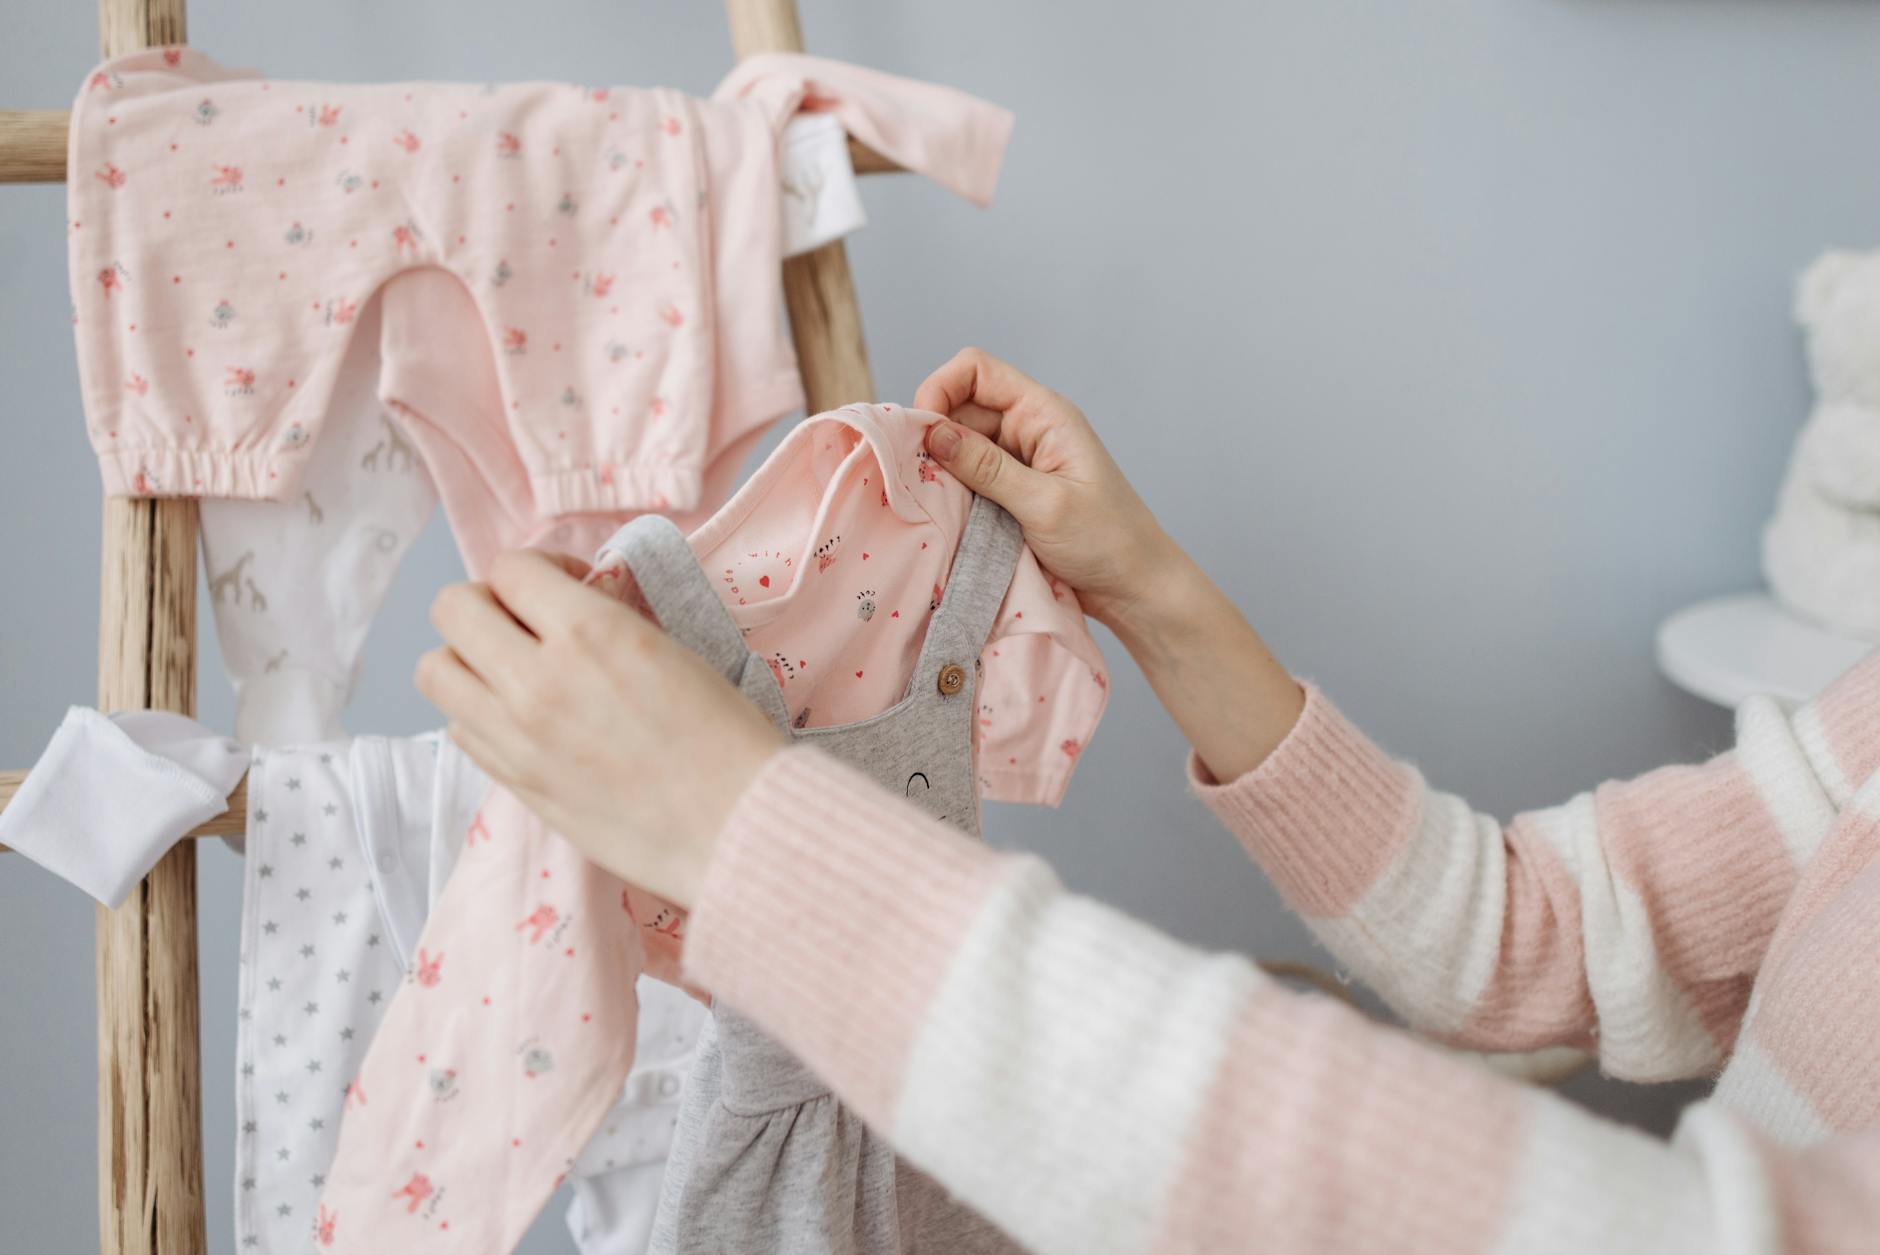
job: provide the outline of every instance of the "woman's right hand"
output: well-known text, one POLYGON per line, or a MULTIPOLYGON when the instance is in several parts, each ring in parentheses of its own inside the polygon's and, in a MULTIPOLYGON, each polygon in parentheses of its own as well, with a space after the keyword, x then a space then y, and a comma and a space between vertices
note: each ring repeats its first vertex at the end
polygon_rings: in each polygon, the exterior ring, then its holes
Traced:
POLYGON ((935 424, 925 437, 929 454, 970 489, 997 502, 1016 518, 1040 564, 1074 589, 1087 613, 1113 628, 1132 606, 1150 602, 1156 582, 1187 561, 1122 473, 1077 405, 1008 364, 978 349, 967 348, 930 375, 916 391, 915 406, 949 416, 950 421, 935 424))

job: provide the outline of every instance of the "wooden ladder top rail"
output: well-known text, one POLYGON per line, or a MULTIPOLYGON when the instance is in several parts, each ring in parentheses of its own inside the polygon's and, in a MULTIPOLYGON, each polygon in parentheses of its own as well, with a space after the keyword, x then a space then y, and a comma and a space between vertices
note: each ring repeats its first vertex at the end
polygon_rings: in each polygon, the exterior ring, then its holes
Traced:
MULTIPOLYGON (((116 911, 97 908, 99 1246, 103 1255, 201 1255, 207 1249, 202 1178, 201 1084, 194 849, 182 843, 166 854, 116 911)), ((103 710, 164 709, 192 715, 195 709, 197 504, 192 498, 106 498, 103 508, 98 705, 103 710)), ((852 277, 841 241, 784 262, 784 293, 810 413, 875 398, 852 277)), ((65 179, 69 112, 62 110, 0 110, 0 183, 55 182, 65 179)), ((108 59, 139 48, 186 43, 185 0, 99 0, 102 55, 108 59)), ((725 0, 735 54, 804 50, 794 0, 725 0)), ((245 828, 245 780, 231 795, 229 812, 189 835, 236 835, 245 828)), ((894 172, 898 165, 851 139, 850 150, 859 173, 894 172)), ((25 773, 0 772, 0 807, 16 793, 25 773)))

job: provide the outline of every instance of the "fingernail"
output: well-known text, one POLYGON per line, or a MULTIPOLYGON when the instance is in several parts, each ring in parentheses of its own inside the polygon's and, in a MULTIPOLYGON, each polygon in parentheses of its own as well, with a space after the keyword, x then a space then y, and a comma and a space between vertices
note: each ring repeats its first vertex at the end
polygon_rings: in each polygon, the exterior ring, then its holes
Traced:
POLYGON ((929 452, 935 457, 943 462, 951 461, 959 451, 961 440, 959 431, 949 422, 935 423, 929 430, 926 441, 929 452))

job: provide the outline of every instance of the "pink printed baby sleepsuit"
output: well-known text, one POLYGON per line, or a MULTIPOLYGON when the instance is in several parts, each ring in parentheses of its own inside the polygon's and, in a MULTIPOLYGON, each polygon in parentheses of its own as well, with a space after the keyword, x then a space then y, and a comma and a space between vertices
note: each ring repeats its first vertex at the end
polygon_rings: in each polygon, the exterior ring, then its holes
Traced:
MULTIPOLYGON (((419 966, 399 992, 360 1070, 323 1200, 338 1250, 425 1249, 509 1251, 610 1104, 631 1061, 635 1013, 632 985, 642 965, 675 974, 685 918, 587 863, 500 791, 475 820, 463 855, 419 939, 419 966), (451 1081, 440 1099, 430 1077, 441 1068, 451 1081)), ((935 416, 888 406, 851 406, 802 423, 691 544, 754 653, 766 660, 794 720, 803 727, 847 723, 893 706, 910 685, 933 681, 910 674, 966 524, 972 494, 925 456, 921 438, 935 416)), ((982 655, 981 707, 974 725, 983 797, 1055 803, 1107 700, 1106 672, 1070 590, 1051 581, 1025 551, 982 655)), ((597 586, 625 594, 618 567, 603 557, 593 578, 597 586)))
POLYGON ((473 571, 502 546, 533 542, 566 515, 708 509, 712 490, 723 494, 754 434, 802 401, 792 353, 781 323, 778 135, 799 110, 831 111, 852 134, 980 204, 989 199, 1011 121, 1009 113, 954 91, 813 58, 778 54, 745 61, 709 101, 665 89, 586 89, 570 86, 343 85, 271 81, 227 70, 192 49, 167 47, 115 58, 89 76, 73 108, 68 232, 82 394, 108 492, 293 499, 362 309, 382 296, 385 352, 379 396, 408 419, 473 571))

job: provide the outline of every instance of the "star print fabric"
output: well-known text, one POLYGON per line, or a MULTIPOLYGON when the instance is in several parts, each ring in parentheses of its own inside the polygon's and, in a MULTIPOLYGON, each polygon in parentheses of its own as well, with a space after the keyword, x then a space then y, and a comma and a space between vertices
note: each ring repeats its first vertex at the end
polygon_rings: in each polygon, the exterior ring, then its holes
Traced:
MULTIPOLYGON (((239 980, 236 1106, 236 1220, 238 1250, 276 1252, 303 1250, 324 1228, 317 1206, 335 1144, 348 1084, 401 977, 399 959, 379 904, 374 872, 358 836, 365 824, 378 820, 369 800, 354 798, 348 749, 343 744, 255 752, 249 770, 250 809, 239 980)), ((435 758, 435 737, 406 743, 408 757, 435 758)), ((378 856, 386 872, 395 871, 402 852, 389 845, 378 856)))

